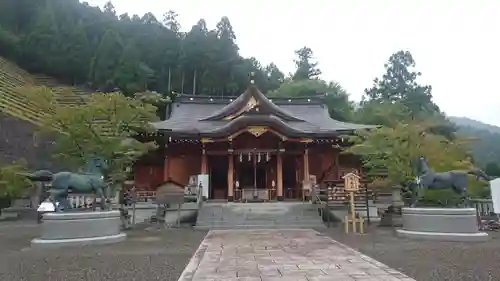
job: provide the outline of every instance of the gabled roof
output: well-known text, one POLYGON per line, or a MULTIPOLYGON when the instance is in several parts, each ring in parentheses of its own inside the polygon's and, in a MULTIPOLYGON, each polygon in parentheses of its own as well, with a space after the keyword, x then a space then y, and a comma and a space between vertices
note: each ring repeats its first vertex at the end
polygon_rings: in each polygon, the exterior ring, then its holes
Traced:
POLYGON ((232 102, 210 116, 202 120, 205 121, 232 120, 245 112, 256 108, 259 114, 267 114, 274 115, 286 121, 304 121, 294 116, 290 113, 274 104, 255 86, 251 85, 247 90, 232 102))
POLYGON ((348 123, 335 120, 329 116, 328 109, 323 99, 316 97, 292 98, 266 98, 255 86, 251 85, 243 94, 236 98, 214 98, 209 96, 187 95, 179 95, 171 105, 171 112, 167 119, 153 124, 156 129, 170 135, 175 135, 187 137, 226 137, 237 130, 252 126, 268 126, 289 137, 328 137, 348 133, 361 129, 373 128, 376 126, 348 123))

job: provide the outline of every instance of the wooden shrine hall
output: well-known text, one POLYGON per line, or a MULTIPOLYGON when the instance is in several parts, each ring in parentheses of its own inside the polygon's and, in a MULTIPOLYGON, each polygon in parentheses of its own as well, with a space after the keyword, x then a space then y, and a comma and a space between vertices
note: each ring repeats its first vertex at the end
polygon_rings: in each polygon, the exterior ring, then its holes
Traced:
POLYGON ((340 154, 342 147, 348 144, 341 137, 372 126, 341 122, 330 118, 328 109, 322 97, 290 98, 268 98, 252 83, 243 94, 235 98, 213 98, 206 96, 178 95, 170 106, 166 120, 153 123, 157 133, 154 137, 161 147, 137 162, 134 171, 135 182, 138 189, 151 190, 168 179, 187 185, 191 175, 207 174, 209 179, 208 195, 209 199, 244 200, 269 200, 302 199, 307 196, 313 182, 321 183, 326 180, 337 180, 349 172, 361 173, 359 158, 348 154, 340 154))

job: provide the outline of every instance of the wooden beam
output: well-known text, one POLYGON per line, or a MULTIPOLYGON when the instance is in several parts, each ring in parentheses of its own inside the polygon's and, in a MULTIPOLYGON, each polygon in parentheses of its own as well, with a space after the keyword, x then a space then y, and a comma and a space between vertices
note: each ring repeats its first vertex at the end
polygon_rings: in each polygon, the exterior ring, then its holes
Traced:
POLYGON ((273 154, 273 155, 281 152, 282 153, 288 155, 303 155, 305 151, 299 150, 287 150, 281 149, 283 150, 279 151, 276 149, 235 149, 231 151, 227 150, 208 150, 206 151, 206 155, 227 155, 233 153, 233 154, 237 154, 242 153, 240 154, 257 153, 266 153, 273 154))

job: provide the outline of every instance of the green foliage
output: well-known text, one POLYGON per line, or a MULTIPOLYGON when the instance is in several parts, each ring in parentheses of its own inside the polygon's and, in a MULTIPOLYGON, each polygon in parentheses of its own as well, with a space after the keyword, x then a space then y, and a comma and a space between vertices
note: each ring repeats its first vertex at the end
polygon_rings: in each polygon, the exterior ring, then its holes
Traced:
MULTIPOLYGON (((477 140, 471 143, 470 148, 478 165, 486 168, 487 163, 500 163, 500 133, 491 129, 481 127, 471 126, 463 126, 460 122, 456 133, 461 136, 474 138, 477 140)), ((496 127, 499 131, 498 127, 496 127)))
MULTIPOLYGON (((433 170, 444 171, 455 169, 469 169, 472 165, 471 160, 467 153, 466 146, 471 140, 455 137, 455 128, 446 118, 432 100, 431 86, 417 84, 417 78, 422 73, 415 71, 415 62, 410 52, 400 51, 392 55, 385 66, 386 72, 381 78, 375 78, 373 87, 365 90, 365 96, 355 114, 355 120, 360 123, 382 125, 377 129, 361 132, 355 137, 351 137, 354 145, 346 151, 361 155, 368 170, 387 169, 387 179, 390 183, 403 185, 409 180, 415 178, 414 161, 420 156, 424 156, 433 170)), ((433 197, 433 191, 428 196, 433 197)), ((436 198, 442 196, 436 193, 436 198)))
POLYGON ((496 163, 491 162, 487 164, 485 168, 485 172, 490 176, 496 177, 500 177, 500 168, 497 163, 496 163))
POLYGON ((277 97, 312 97, 321 95, 325 100, 332 118, 342 121, 351 120, 353 117, 353 102, 350 101, 348 93, 337 83, 333 82, 327 83, 321 79, 307 80, 305 79, 296 81, 290 80, 285 81, 279 88, 269 94, 270 96, 277 97))
POLYGON ((29 181, 23 176, 19 174, 24 172, 26 168, 26 164, 24 161, 20 161, 17 163, 0 167, 0 198, 16 198, 24 194, 24 193, 31 185, 29 181))
POLYGON ((375 78, 373 87, 365 90, 366 97, 371 101, 376 101, 386 103, 390 103, 397 102, 401 103, 409 109, 411 114, 416 114, 422 112, 435 112, 440 110, 432 101, 431 87, 427 85, 423 86, 417 83, 417 77, 422 74, 414 70, 415 62, 410 52, 406 51, 398 51, 390 57, 388 61, 385 65, 386 72, 381 79, 375 78))
POLYGON ((169 101, 156 93, 137 94, 135 98, 129 98, 118 92, 106 93, 95 93, 83 99, 84 105, 77 106, 60 103, 56 100, 57 95, 47 88, 25 88, 20 91, 30 100, 36 103, 46 112, 42 129, 50 131, 58 131, 55 147, 56 158, 74 169, 83 166, 85 160, 94 154, 108 160, 112 180, 116 182, 124 179, 126 169, 132 165, 135 160, 148 151, 156 147, 153 143, 142 143, 133 139, 138 131, 151 131, 150 122, 157 120, 156 112, 157 108, 155 104, 169 101))
POLYGON ((160 21, 151 13, 147 13, 142 16, 124 14, 118 16, 112 2, 107 3, 102 11, 79 1, 57 0, 36 1, 22 0, 2 0, 0 4, 0 51, 25 69, 50 75, 65 83, 84 84, 102 92, 109 92, 118 89, 126 95, 131 97, 135 92, 148 90, 164 93, 206 94, 216 96, 238 95, 244 91, 248 85, 250 72, 255 72, 256 83, 263 92, 277 89, 283 80, 283 74, 274 64, 262 65, 253 58, 244 58, 239 55, 239 49, 235 41, 236 36, 230 21, 227 17, 222 17, 213 29, 208 28, 205 20, 201 19, 187 32, 181 32, 175 11, 167 11, 160 21))
POLYGON ((318 63, 313 61, 313 51, 308 47, 303 47, 295 52, 297 57, 295 61, 296 67, 296 71, 291 78, 295 81, 314 79, 317 79, 322 72, 317 68, 318 63))
MULTIPOLYGON (((465 148, 469 140, 461 139, 450 140, 443 136, 436 134, 428 133, 434 125, 433 121, 424 119, 403 121, 406 119, 395 119, 402 114, 395 105, 393 105, 396 118, 391 116, 389 111, 386 111, 389 117, 387 126, 372 130, 359 132, 357 136, 351 138, 354 144, 346 152, 358 154, 363 157, 365 167, 368 169, 378 169, 385 168, 388 172, 388 179, 394 184, 403 184, 407 181, 415 177, 414 166, 415 160, 420 156, 426 157, 430 167, 437 171, 445 171, 455 169, 466 169, 471 167, 465 148)), ((373 112, 375 117, 387 107, 382 104, 380 109, 372 108, 369 112, 373 112)))
POLYGON ((379 125, 386 126, 392 128, 401 122, 407 122, 411 121, 411 116, 408 109, 402 104, 398 102, 390 103, 382 103, 378 101, 367 101, 362 103, 362 105, 356 112, 354 116, 356 121, 360 123, 375 125, 379 125))
POLYGON ((119 34, 114 30, 110 28, 105 34, 103 38, 97 48, 96 53, 91 63, 91 71, 92 69, 91 77, 92 81, 98 85, 106 87, 116 85, 114 80, 116 69, 119 69, 120 56, 119 55, 122 49, 122 46, 120 42, 119 34))

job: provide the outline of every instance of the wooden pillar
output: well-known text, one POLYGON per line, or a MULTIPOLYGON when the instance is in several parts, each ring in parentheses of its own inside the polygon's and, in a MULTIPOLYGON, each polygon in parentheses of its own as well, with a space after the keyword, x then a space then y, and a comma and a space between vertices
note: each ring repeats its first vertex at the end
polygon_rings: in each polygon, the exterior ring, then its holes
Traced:
POLYGON ((304 181, 309 181, 309 151, 307 147, 306 146, 304 153, 303 166, 304 164, 304 181))
POLYGON ((281 153, 278 153, 277 156, 277 166, 276 175, 277 181, 276 179, 277 191, 277 200, 279 201, 283 201, 283 174, 282 161, 282 157, 281 153))
POLYGON ((164 162, 163 179, 164 182, 168 181, 170 178, 169 170, 170 162, 170 157, 166 156, 165 155, 164 162))
POLYGON ((309 151, 307 147, 306 147, 304 152, 303 161, 303 171, 304 173, 303 178, 302 199, 305 200, 310 195, 311 181, 310 183, 309 172, 309 151))
POLYGON ((200 174, 208 174, 207 159, 206 151, 204 147, 203 147, 202 151, 201 164, 200 174))
POLYGON ((234 155, 230 153, 228 156, 228 169, 227 174, 228 194, 228 201, 233 201, 234 199, 234 174, 233 176, 234 168, 234 155))

